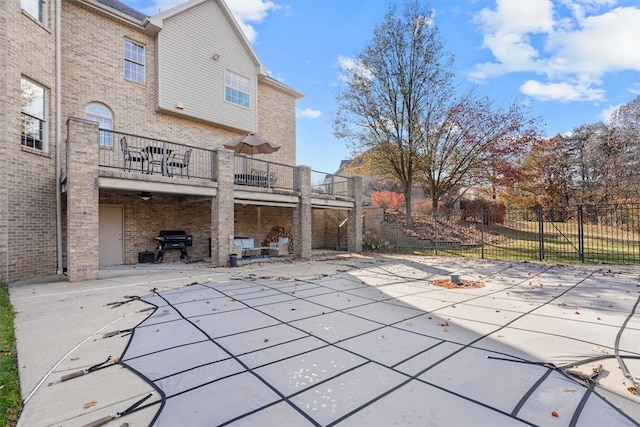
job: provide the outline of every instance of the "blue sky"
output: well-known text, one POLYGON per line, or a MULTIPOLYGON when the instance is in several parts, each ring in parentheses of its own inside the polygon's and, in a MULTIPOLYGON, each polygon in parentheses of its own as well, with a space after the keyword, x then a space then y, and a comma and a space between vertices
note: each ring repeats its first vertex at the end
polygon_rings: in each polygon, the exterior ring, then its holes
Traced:
MULTIPOLYGON (((477 92, 488 95, 500 105, 519 99, 529 104, 532 114, 541 118, 545 135, 549 136, 570 131, 580 125, 607 119, 612 110, 640 95, 640 3, 635 0, 433 0, 425 3, 435 12, 435 21, 446 44, 446 49, 454 55, 457 84, 464 90, 474 86, 477 92)), ((381 22, 389 4, 387 0, 226 0, 260 59, 270 75, 306 95, 297 102, 297 162, 322 172, 334 172, 342 159, 352 157, 347 142, 334 138, 331 120, 336 109, 335 92, 340 83, 340 66, 358 54, 371 39, 374 27, 381 22)), ((150 16, 178 4, 181 0, 122 0, 150 16)))

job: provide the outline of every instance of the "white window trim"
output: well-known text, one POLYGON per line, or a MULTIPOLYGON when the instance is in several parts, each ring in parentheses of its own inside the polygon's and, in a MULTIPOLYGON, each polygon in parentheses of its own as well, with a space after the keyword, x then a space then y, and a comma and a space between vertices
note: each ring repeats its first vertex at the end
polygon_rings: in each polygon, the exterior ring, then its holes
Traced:
POLYGON ((114 144, 113 145, 114 116, 113 111, 105 104, 101 102, 93 101, 85 105, 84 114, 86 119, 91 120, 98 122, 99 126, 100 130, 107 130, 112 132, 103 133, 105 132, 100 133, 100 148, 112 148, 114 144), (102 114, 94 112, 88 111, 87 112, 87 108, 91 105, 97 105, 102 107, 106 110, 108 114, 102 114), (110 128, 104 128, 100 127, 102 123, 99 119, 104 119, 110 121, 110 128))
POLYGON ((22 125, 23 116, 31 117, 41 122, 42 130, 41 140, 42 148, 32 147, 28 145, 22 144, 22 131, 20 137, 20 143, 21 147, 42 152, 48 152, 48 119, 47 121, 48 112, 49 88, 23 75, 20 79, 30 83, 42 89, 43 91, 43 117, 41 118, 28 113, 23 110, 21 104, 20 115, 21 119, 20 122, 22 125))
POLYGON ((252 83, 251 79, 238 73, 234 72, 230 70, 226 69, 224 72, 224 91, 223 95, 225 102, 240 107, 247 109, 251 109, 252 103, 252 94, 251 87, 252 83), (247 95, 249 100, 248 106, 228 100, 226 94, 227 87, 228 88, 247 95), (227 75, 246 80, 248 88, 247 87, 248 91, 246 92, 236 87, 227 84, 227 75))
POLYGON ((45 26, 48 18, 47 1, 45 0, 36 0, 38 5, 38 14, 34 15, 30 10, 24 7, 23 0, 21 0, 21 7, 22 11, 37 22, 45 26), (40 6, 42 9, 42 19, 38 16, 36 16, 40 14, 40 6))
POLYGON ((147 70, 146 61, 146 47, 144 44, 140 43, 128 38, 125 38, 124 43, 123 73, 125 80, 137 83, 144 84, 146 81, 146 74, 147 70), (138 47, 142 48, 143 54, 143 62, 138 62, 132 59, 127 58, 127 43, 130 43, 138 47), (142 75, 141 80, 136 79, 127 77, 126 73, 126 69, 127 63, 135 64, 136 65, 142 67, 142 75))

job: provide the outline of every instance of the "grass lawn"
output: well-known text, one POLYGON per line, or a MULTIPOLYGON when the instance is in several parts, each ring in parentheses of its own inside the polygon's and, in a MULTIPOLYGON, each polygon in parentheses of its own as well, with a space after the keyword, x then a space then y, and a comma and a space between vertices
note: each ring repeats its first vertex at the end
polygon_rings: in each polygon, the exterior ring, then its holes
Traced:
MULTIPOLYGON (((537 222, 523 221, 513 221, 502 224, 493 224, 485 230, 483 236, 471 233, 464 233, 464 227, 458 224, 449 224, 448 230, 444 225, 440 231, 446 236, 454 231, 460 235, 472 237, 451 240, 462 240, 467 245, 443 245, 437 247, 419 248, 405 247, 405 252, 421 255, 457 256, 494 259, 535 261, 540 259, 540 245, 537 222), (485 244, 481 245, 481 236, 485 244)), ((640 235, 635 232, 629 232, 623 229, 585 224, 583 231, 583 246, 584 262, 600 264, 612 263, 617 264, 638 264, 640 260, 640 235)), ((579 245, 579 238, 576 224, 545 222, 543 247, 544 261, 570 263, 582 262, 578 253, 579 245)), ((465 225, 470 229, 478 225, 465 225)))
POLYGON ((14 313, 9 298, 8 286, 5 284, 0 284, 0 426, 14 427, 16 424, 22 408, 17 362, 17 358, 14 328, 14 313))

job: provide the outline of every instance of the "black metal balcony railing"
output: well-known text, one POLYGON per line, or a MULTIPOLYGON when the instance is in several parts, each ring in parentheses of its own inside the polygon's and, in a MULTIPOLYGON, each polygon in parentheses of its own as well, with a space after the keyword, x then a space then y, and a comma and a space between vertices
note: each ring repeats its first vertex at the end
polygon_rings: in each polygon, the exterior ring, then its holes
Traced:
MULTIPOLYGON (((99 133, 99 167, 112 168, 127 172, 161 176, 180 179, 196 178, 217 181, 216 171, 217 151, 138 135, 101 129, 99 133)), ((234 158, 234 184, 246 186, 290 191, 294 190, 294 166, 275 163, 236 154, 234 158)), ((352 197, 349 190, 348 177, 315 171, 311 171, 311 191, 317 195, 352 197)))
POLYGON ((216 180, 215 171, 216 151, 177 143, 130 134, 105 130, 100 130, 100 142, 99 165, 103 167, 119 169, 124 171, 158 175, 176 178, 195 178, 211 180, 216 180))
POLYGON ((348 184, 349 178, 339 175, 335 175, 311 170, 311 191, 314 193, 336 196, 353 197, 350 193, 348 184))
POLYGON ((235 155, 234 160, 234 184, 276 189, 293 190, 293 175, 294 169, 292 166, 264 161, 248 157, 235 155))

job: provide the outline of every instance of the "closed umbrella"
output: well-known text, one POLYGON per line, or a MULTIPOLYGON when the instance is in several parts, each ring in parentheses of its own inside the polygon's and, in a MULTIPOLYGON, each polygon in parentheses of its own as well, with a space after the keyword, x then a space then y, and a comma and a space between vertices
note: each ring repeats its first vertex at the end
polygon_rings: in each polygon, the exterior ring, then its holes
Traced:
POLYGON ((263 137, 253 132, 251 132, 243 136, 233 139, 222 145, 226 148, 231 149, 237 154, 246 154, 250 155, 259 154, 270 154, 280 149, 279 145, 274 144, 263 137))

